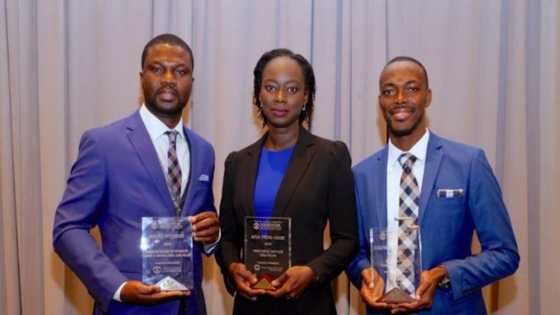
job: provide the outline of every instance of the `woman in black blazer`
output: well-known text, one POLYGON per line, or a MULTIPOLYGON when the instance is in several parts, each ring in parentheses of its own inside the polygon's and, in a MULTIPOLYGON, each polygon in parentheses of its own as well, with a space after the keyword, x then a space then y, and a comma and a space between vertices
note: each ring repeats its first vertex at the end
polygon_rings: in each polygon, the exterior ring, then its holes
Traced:
POLYGON ((310 126, 314 107, 315 79, 312 67, 305 58, 286 49, 276 49, 262 55, 254 70, 254 103, 267 130, 264 136, 255 143, 239 151, 231 153, 226 159, 222 198, 220 207, 221 239, 215 256, 222 271, 229 292, 235 293, 234 314, 336 314, 335 306, 330 283, 350 262, 357 249, 357 230, 350 156, 345 143, 328 140, 312 135, 303 125, 310 126), (291 267, 272 282, 273 290, 254 289, 258 277, 243 264, 244 220, 247 216, 262 216, 264 212, 266 216, 291 218, 291 267), (330 227, 331 244, 327 249, 323 249, 323 235, 328 220, 330 227))

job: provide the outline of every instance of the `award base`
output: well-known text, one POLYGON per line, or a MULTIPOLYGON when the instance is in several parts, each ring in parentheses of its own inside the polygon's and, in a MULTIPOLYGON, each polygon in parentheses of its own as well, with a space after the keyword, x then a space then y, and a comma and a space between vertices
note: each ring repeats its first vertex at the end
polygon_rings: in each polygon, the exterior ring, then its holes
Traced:
POLYGON ((404 291, 401 289, 397 288, 393 288, 388 292, 384 295, 380 301, 381 302, 389 304, 410 303, 415 301, 415 299, 410 296, 404 291))
POLYGON ((276 288, 272 286, 271 282, 273 281, 273 277, 270 275, 266 274, 260 276, 258 282, 254 285, 251 287, 255 289, 271 290, 275 290, 276 288))
POLYGON ((171 277, 167 276, 155 284, 158 285, 162 291, 185 291, 189 290, 188 288, 181 283, 171 277))

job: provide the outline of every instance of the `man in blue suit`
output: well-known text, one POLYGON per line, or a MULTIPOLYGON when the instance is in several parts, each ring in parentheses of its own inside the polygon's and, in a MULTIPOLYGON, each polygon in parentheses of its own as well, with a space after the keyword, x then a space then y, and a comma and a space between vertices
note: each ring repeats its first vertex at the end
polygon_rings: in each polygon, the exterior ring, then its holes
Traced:
POLYGON ((201 285, 202 277, 201 251, 210 255, 219 236, 219 224, 216 214, 212 189, 214 166, 214 152, 210 144, 182 124, 182 113, 190 96, 193 79, 193 56, 190 47, 180 38, 171 34, 161 34, 147 43, 142 54, 142 69, 140 76, 145 102, 137 112, 107 126, 87 131, 81 138, 78 157, 72 168, 63 197, 56 211, 53 234, 53 245, 59 256, 79 277, 95 300, 93 314, 207 314, 201 285), (192 225, 194 246, 192 253, 194 269, 194 288, 189 291, 165 291, 156 285, 142 283, 142 255, 140 247, 142 217, 188 217, 192 225), (101 235, 101 248, 97 248, 95 240, 88 232, 97 225, 101 235))
POLYGON ((400 56, 388 61, 381 74, 379 84, 379 105, 388 126, 389 141, 385 147, 353 168, 360 234, 360 252, 346 271, 368 307, 368 314, 397 313, 446 314, 486 314, 481 288, 513 273, 518 268, 519 258, 515 238, 499 185, 482 150, 442 138, 427 129, 426 108, 432 103, 427 73, 422 64, 413 58, 400 56), (388 269, 396 271, 389 273, 370 266, 370 230, 396 231, 392 238, 387 234, 385 260, 388 269), (383 295, 395 287, 406 287, 411 284, 410 291, 414 301, 384 302, 383 295), (409 263, 418 251, 406 247, 419 237, 420 248, 421 272, 411 271, 409 263), (475 230, 481 244, 482 252, 472 255, 471 244, 475 230), (404 221, 413 221, 412 225, 403 225, 404 221), (421 233, 409 233, 417 228, 421 233))

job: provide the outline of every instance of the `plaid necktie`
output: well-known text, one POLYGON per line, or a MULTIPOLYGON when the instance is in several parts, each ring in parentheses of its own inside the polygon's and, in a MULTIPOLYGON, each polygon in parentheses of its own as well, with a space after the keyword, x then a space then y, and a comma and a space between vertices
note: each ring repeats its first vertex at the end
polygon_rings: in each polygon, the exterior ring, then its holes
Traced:
POLYGON ((178 162, 177 154, 176 149, 176 141, 178 132, 174 130, 170 131, 165 132, 169 139, 168 159, 167 178, 167 183, 173 200, 176 206, 176 210, 180 212, 180 204, 181 188, 182 174, 180 166, 178 162))
POLYGON ((403 153, 398 159, 403 169, 400 181, 399 206, 399 227, 398 240, 397 263, 397 270, 396 281, 398 286, 406 292, 411 295, 415 294, 415 270, 414 265, 416 258, 416 251, 418 232, 416 221, 419 205, 419 199, 420 195, 418 183, 412 171, 413 164, 418 159, 410 153, 403 153))

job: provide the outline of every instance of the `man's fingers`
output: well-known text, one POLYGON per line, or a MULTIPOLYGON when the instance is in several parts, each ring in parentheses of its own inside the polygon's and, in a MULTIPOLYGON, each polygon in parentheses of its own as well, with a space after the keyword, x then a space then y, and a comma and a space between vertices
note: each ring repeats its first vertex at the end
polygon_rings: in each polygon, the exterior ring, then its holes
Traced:
POLYGON ((121 292, 121 300, 126 303, 130 303, 144 305, 151 305, 165 302, 171 300, 183 298, 191 294, 191 291, 162 291, 157 285, 147 285, 139 281, 127 281, 121 292))
POLYGON ((145 299, 145 297, 149 297, 155 294, 157 294, 161 291, 159 287, 154 285, 147 285, 139 281, 131 280, 126 282, 121 292, 121 301, 129 303, 151 303, 150 301, 145 299))
POLYGON ((362 277, 363 283, 362 285, 364 285, 371 289, 372 288, 374 288, 374 281, 370 278, 372 277, 368 276, 366 277, 362 277))
POLYGON ((192 225, 197 225, 203 221, 207 219, 209 219, 211 221, 217 220, 217 214, 213 211, 205 211, 189 217, 189 219, 192 225))
POLYGON ((159 286, 155 285, 144 285, 142 284, 138 286, 138 293, 145 295, 152 295, 160 292, 161 290, 159 286))
POLYGON ((375 276, 374 274, 375 272, 373 268, 371 267, 367 268, 366 268, 361 272, 363 282, 369 287, 372 288, 374 287, 374 280, 375 276))
POLYGON ((219 228, 216 224, 216 226, 210 227, 203 230, 197 230, 197 231, 193 233, 193 236, 195 241, 208 242, 212 242, 216 240, 218 236, 219 232, 219 228))
POLYGON ((218 233, 219 227, 217 224, 216 225, 212 225, 207 227, 203 229, 197 229, 194 233, 195 236, 199 237, 203 237, 214 236, 218 233))
POLYGON ((186 291, 162 291, 152 296, 155 298, 158 299, 163 299, 168 300, 190 296, 192 291, 188 290, 186 291))
POLYGON ((416 298, 419 299, 420 299, 431 286, 431 283, 426 281, 427 282, 421 282, 419 286, 416 291, 416 298))
POLYGON ((198 221, 194 224, 193 225, 193 231, 197 232, 202 231, 209 229, 216 228, 219 226, 219 222, 217 218, 213 217, 214 218, 208 218, 198 221))
POLYGON ((218 234, 217 230, 216 232, 208 236, 201 236, 197 233, 199 232, 193 234, 193 237, 194 241, 200 242, 204 244, 209 244, 213 243, 217 240, 218 234))
POLYGON ((211 243, 216 241, 219 234, 219 221, 217 216, 215 212, 211 211, 206 211, 190 217, 190 221, 192 225, 193 236, 194 240, 199 242, 206 243, 211 243))
POLYGON ((363 286, 361 290, 360 289, 360 294, 366 304, 371 305, 376 302, 374 301, 376 300, 374 296, 373 291, 367 289, 367 286, 363 286))

